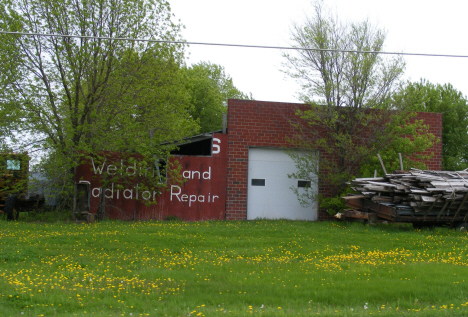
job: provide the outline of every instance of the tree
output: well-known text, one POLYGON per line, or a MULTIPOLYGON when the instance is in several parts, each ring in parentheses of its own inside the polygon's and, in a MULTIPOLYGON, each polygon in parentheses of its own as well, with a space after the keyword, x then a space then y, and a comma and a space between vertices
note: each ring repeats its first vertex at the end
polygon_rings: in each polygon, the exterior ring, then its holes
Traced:
POLYGON ((101 150, 138 152, 150 160, 155 156, 164 156, 171 149, 157 146, 160 142, 177 139, 190 134, 197 129, 197 124, 191 119, 188 111, 189 101, 184 89, 184 84, 178 73, 183 60, 184 49, 182 45, 173 45, 144 41, 124 41, 117 38, 127 38, 149 40, 179 40, 180 25, 172 23, 169 4, 162 0, 103 0, 89 1, 67 0, 4 0, 0 7, 0 25, 3 30, 35 34, 26 36, 12 35, 2 35, 0 49, 1 83, 3 90, 0 96, 2 117, 9 115, 12 119, 2 123, 5 130, 12 131, 22 146, 31 150, 38 149, 45 152, 44 166, 49 166, 48 172, 69 181, 69 175, 78 163, 80 155, 101 150), (43 36, 51 33, 58 36, 43 36))
MULTIPOLYGON (((298 152, 291 152, 291 156, 296 163, 299 172, 290 176, 296 178, 309 179, 313 182, 320 182, 320 187, 327 189, 330 196, 338 196, 347 186, 345 182, 358 175, 361 169, 372 157, 393 143, 407 144, 408 138, 400 137, 410 131, 414 140, 421 140, 417 149, 412 146, 400 146, 404 149, 418 152, 430 147, 433 136, 425 135, 427 128, 421 122, 412 120, 413 116, 393 110, 390 97, 394 87, 403 73, 404 63, 400 57, 385 57, 379 53, 383 47, 386 34, 366 20, 358 23, 343 23, 325 9, 322 2, 318 1, 314 5, 313 15, 307 18, 304 24, 294 24, 292 32, 293 47, 300 48, 293 53, 284 54, 286 61, 286 73, 300 82, 302 89, 299 96, 308 105, 297 112, 298 120, 295 124, 301 133, 296 136, 291 136, 290 141, 295 147, 320 151, 319 157, 312 150, 310 155, 303 156, 298 152), (318 174, 318 178, 311 177, 318 174)), ((304 204, 316 202, 319 198, 310 191, 306 191, 298 197, 304 204)))
POLYGON ((201 62, 185 69, 186 75, 186 86, 190 94, 191 106, 191 116, 200 123, 200 132, 208 132, 218 130, 222 128, 222 115, 227 112, 227 99, 252 99, 252 95, 245 94, 240 91, 234 86, 232 78, 227 74, 222 66, 205 62, 201 62))
POLYGON ((468 107, 466 98, 450 84, 438 85, 422 80, 419 82, 408 82, 402 85, 398 91, 394 94, 393 99, 394 104, 402 109, 412 111, 437 112, 443 114, 442 149, 442 166, 443 170, 451 170, 456 171, 468 168, 468 107))

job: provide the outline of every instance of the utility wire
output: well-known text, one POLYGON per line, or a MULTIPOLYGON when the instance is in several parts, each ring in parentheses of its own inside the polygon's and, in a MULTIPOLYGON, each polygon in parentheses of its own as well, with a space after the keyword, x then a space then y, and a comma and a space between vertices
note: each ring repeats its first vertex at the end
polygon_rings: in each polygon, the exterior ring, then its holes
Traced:
POLYGON ((340 49, 326 49, 303 47, 292 47, 276 46, 256 45, 234 44, 218 43, 196 42, 177 41, 165 40, 144 39, 126 38, 106 37, 71 35, 55 34, 33 33, 20 32, 0 31, 0 34, 6 34, 24 36, 32 36, 55 37, 75 38, 88 39, 111 40, 141 42, 157 43, 174 44, 193 45, 216 46, 228 47, 251 48, 269 49, 288 50, 301 50, 310 51, 333 52, 351 53, 370 54, 398 55, 407 56, 439 57, 458 58, 468 58, 468 55, 444 54, 420 53, 389 52, 381 51, 342 50, 340 49))
POLYGON ((452 109, 445 111, 441 112, 442 114, 456 110, 463 107, 466 107, 466 103, 465 105, 462 105, 452 109))

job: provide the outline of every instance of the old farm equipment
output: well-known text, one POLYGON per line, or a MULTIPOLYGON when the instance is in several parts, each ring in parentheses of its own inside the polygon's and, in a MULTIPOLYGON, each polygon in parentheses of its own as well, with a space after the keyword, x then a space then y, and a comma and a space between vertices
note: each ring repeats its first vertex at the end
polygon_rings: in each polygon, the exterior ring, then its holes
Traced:
POLYGON ((19 204, 21 200, 26 200, 28 185, 29 155, 25 154, 0 154, 0 213, 5 214, 9 220, 17 219, 19 214, 19 204))
POLYGON ((43 206, 45 202, 44 195, 42 194, 28 195, 29 171, 29 161, 30 159, 27 153, 0 153, 0 215, 6 215, 8 220, 17 220, 19 216, 19 211, 29 211, 34 210, 43 206))
POLYGON ((447 225, 454 228, 465 229, 468 219, 468 171, 453 172, 449 171, 427 171, 412 169, 408 171, 400 171, 377 178, 359 178, 352 181, 350 186, 360 194, 349 195, 343 198, 349 208, 340 213, 336 217, 344 220, 361 219, 365 221, 374 222, 382 221, 411 223, 416 227, 440 225, 447 225))

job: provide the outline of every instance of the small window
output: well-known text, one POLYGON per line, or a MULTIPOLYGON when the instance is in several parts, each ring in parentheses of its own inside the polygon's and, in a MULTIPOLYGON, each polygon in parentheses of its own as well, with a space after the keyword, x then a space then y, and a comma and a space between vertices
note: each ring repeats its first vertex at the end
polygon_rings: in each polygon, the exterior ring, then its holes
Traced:
POLYGON ((7 160, 7 170, 16 170, 16 171, 20 170, 20 165, 21 167, 20 160, 7 160))
POLYGON ((298 188, 310 188, 311 186, 311 181, 298 180, 298 188))
POLYGON ((265 179, 252 179, 251 184, 253 186, 265 186, 265 179))

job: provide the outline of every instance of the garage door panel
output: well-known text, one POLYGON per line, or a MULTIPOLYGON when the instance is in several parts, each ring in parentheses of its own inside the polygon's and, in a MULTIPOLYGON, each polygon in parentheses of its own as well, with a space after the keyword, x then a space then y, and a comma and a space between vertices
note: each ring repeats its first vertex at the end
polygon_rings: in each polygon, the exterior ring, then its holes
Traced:
POLYGON ((249 220, 253 220, 258 218, 273 219, 279 219, 300 220, 316 220, 311 218, 311 214, 310 210, 305 210, 301 212, 288 212, 290 209, 290 205, 284 205, 272 204, 270 205, 253 205, 251 206, 253 214, 255 214, 255 217, 250 217, 249 220))
POLYGON ((289 157, 283 150, 268 148, 250 148, 249 153, 249 160, 255 161, 259 161, 266 162, 264 161, 277 162, 290 162, 290 158, 289 157), (272 156, 271 153, 277 151, 281 151, 281 153, 276 152, 276 154, 272 156), (252 153, 250 150, 253 150, 252 153), (252 154, 251 156, 250 154, 251 152, 252 154))
MULTIPOLYGON (((252 186, 254 191, 255 190, 263 188, 266 190, 273 191, 278 191, 283 192, 287 190, 292 192, 290 189, 291 186, 297 186, 297 180, 284 180, 284 181, 277 177, 275 178, 256 178, 259 179, 265 179, 265 186, 256 186, 252 185, 252 182, 250 182, 250 186, 252 186)), ((283 193, 286 194, 288 193, 283 193)))
POLYGON ((260 148, 251 148, 249 151, 249 164, 247 218, 250 219, 260 218, 275 219, 293 219, 316 220, 317 216, 317 207, 302 207, 299 202, 296 196, 290 187, 297 186, 297 179, 289 179, 288 174, 294 173, 296 169, 295 165, 291 158, 282 149, 260 148), (252 186, 252 179, 257 179, 256 184, 262 184, 264 179, 264 186, 252 186))
POLYGON ((290 174, 296 170, 294 163, 288 162, 279 161, 275 162, 270 162, 254 161, 250 163, 257 168, 252 170, 253 173, 252 176, 271 176, 284 177, 285 173, 290 174))

